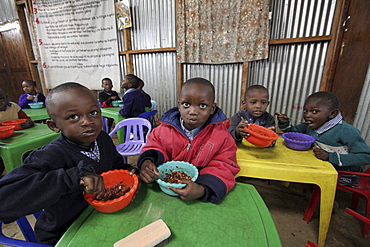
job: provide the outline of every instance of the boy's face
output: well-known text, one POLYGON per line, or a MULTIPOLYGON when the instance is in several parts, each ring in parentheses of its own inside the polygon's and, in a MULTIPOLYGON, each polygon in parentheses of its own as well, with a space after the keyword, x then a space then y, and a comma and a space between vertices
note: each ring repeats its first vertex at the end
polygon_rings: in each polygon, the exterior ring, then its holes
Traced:
POLYGON ((123 88, 127 90, 127 89, 131 88, 131 83, 126 78, 122 81, 121 86, 121 88, 123 88))
POLYGON ((110 92, 112 90, 113 86, 111 81, 107 80, 103 80, 102 82, 102 86, 105 91, 110 92))
POLYGON ((36 90, 35 85, 34 87, 31 83, 23 81, 22 84, 22 88, 25 93, 30 94, 35 94, 36 92, 36 90))
POLYGON ((247 92, 245 96, 245 100, 241 102, 245 108, 251 116, 255 119, 256 119, 262 116, 266 111, 267 107, 269 104, 269 97, 268 92, 264 89, 252 89, 247 92))
POLYGON ((5 111, 7 107, 8 101, 8 99, 7 95, 4 94, 0 92, 0 111, 5 111))
POLYGON ((47 123, 50 129, 56 132, 60 131, 69 139, 81 145, 89 146, 98 136, 102 129, 102 123, 101 112, 97 100, 91 92, 84 88, 75 88, 63 92, 57 93, 54 95, 50 104, 51 109, 50 114, 51 120, 48 120, 47 123))
POLYGON ((199 127, 206 122, 210 115, 213 114, 216 108, 214 101, 214 97, 212 89, 208 86, 193 83, 188 85, 185 84, 182 88, 180 98, 178 102, 178 107, 182 118, 184 122, 184 127, 188 130, 192 130, 199 127))
POLYGON ((321 99, 317 98, 308 98, 305 102, 303 110, 303 115, 305 122, 306 123, 307 123, 309 128, 316 130, 317 129, 323 124, 336 116, 338 112, 337 109, 333 110, 330 109, 330 105, 321 99))

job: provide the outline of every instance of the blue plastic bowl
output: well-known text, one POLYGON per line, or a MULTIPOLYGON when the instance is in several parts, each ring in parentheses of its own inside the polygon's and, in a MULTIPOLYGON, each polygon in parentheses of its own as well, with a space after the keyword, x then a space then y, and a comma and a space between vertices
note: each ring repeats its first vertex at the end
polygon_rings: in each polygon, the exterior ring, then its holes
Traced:
POLYGON ((185 172, 188 176, 192 177, 191 181, 195 182, 197 180, 198 176, 199 175, 198 170, 195 166, 190 163, 182 161, 169 161, 165 163, 164 163, 157 168, 160 175, 160 179, 155 180, 159 185, 161 190, 165 193, 172 196, 178 196, 178 194, 169 189, 168 186, 170 186, 174 188, 182 188, 186 186, 186 184, 182 183, 168 183, 162 180, 166 177, 166 173, 172 173, 172 171, 181 171, 185 172))
POLYGON ((122 104, 122 100, 116 100, 112 101, 113 108, 114 107, 118 107, 120 103, 121 104, 122 104))
POLYGON ((31 109, 38 109, 43 107, 44 103, 42 102, 37 102, 35 103, 31 103, 27 104, 29 105, 31 109))
POLYGON ((282 135, 283 138, 287 147, 292 149, 301 151, 309 149, 315 141, 316 139, 313 137, 309 135, 301 133, 293 132, 287 132, 282 135))

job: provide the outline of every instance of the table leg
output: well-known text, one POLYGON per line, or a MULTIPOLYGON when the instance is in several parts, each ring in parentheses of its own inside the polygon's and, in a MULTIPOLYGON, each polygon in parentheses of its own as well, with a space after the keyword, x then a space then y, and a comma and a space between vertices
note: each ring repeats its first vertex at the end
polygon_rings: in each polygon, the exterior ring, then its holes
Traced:
POLYGON ((318 240, 318 244, 320 247, 324 247, 327 236, 328 231, 332 214, 333 207, 336 190, 336 187, 337 177, 331 176, 333 177, 327 177, 326 184, 318 184, 321 190, 320 209, 319 233, 318 240))

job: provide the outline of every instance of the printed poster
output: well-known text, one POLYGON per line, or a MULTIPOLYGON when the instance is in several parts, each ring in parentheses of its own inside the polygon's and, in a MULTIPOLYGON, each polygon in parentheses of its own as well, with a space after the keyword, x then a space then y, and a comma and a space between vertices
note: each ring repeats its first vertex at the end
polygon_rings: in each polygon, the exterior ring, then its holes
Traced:
POLYGON ((112 78, 114 90, 119 91, 120 87, 120 74, 119 57, 117 41, 117 31, 114 1, 104 0, 100 1, 82 0, 63 1, 55 0, 32 0, 33 10, 38 42, 46 86, 50 89, 62 83, 74 81, 82 84, 92 90, 102 90, 101 84, 101 80, 106 77, 112 78))

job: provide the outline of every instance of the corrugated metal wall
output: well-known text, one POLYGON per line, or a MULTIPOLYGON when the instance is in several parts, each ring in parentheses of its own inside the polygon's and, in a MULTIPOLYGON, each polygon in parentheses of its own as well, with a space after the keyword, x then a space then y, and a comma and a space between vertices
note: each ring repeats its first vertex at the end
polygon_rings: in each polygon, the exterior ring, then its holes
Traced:
POLYGON ((369 65, 362 92, 355 118, 354 123, 353 125, 361 131, 363 137, 368 145, 370 145, 370 92, 370 63, 369 65))
MULTIPOLYGON (((295 119, 301 119, 302 112, 301 108, 306 96, 319 89, 327 48, 327 42, 320 42, 316 43, 281 45, 270 46, 270 58, 250 63, 248 85, 257 84, 262 84, 270 90, 271 98, 271 103, 268 110, 272 113, 276 111, 283 112, 295 119)), ((277 39, 329 35, 331 28, 336 1, 322 0, 311 1, 271 0, 272 17, 271 22, 271 39, 277 39)), ((142 0, 131 0, 131 6, 133 19, 132 36, 132 50, 172 47, 175 47, 175 1, 169 0, 146 1, 142 0)), ((177 100, 176 81, 176 64, 175 53, 159 53, 150 55, 134 55, 135 73, 146 82, 145 90, 157 101, 159 108, 159 116, 166 110, 176 105, 177 100)), ((200 76, 210 80, 216 86, 216 101, 229 118, 240 108, 242 64, 212 65, 184 64, 184 80, 194 77, 200 76)))
POLYGON ((1 4, 0 9, 0 24, 1 24, 14 21, 18 19, 18 15, 16 11, 14 0, 1 0, 0 3, 1 4))

